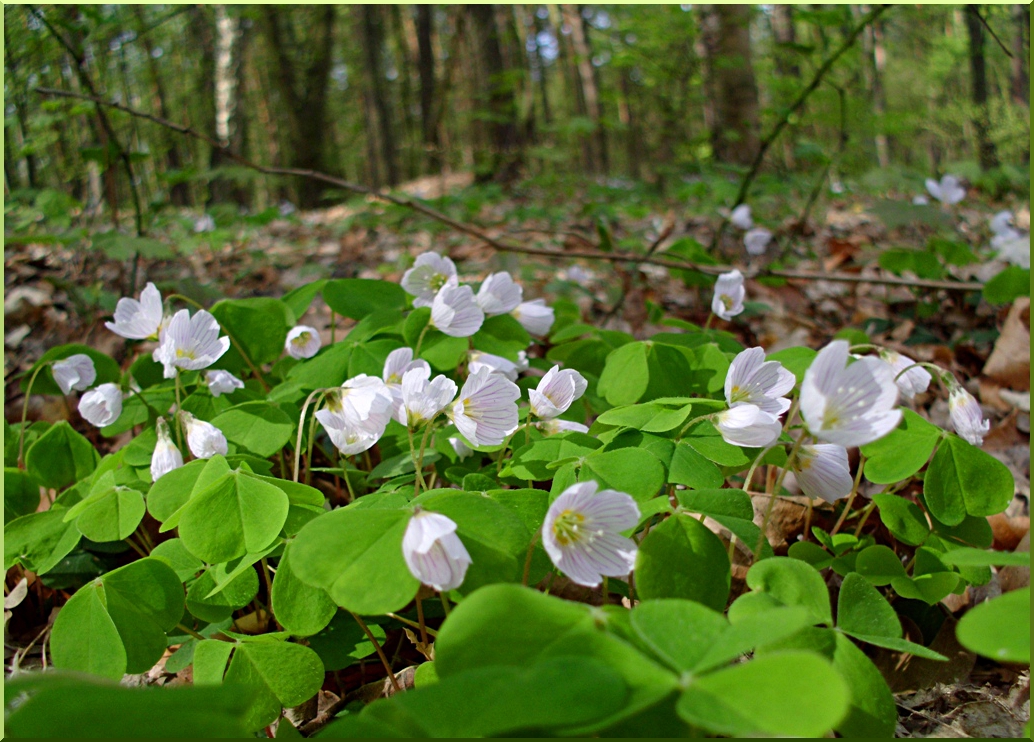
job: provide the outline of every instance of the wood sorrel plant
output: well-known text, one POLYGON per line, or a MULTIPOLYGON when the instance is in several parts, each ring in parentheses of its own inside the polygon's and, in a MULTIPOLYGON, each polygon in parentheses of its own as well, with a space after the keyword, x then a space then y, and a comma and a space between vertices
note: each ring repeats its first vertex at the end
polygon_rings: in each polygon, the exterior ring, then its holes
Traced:
MULTIPOLYGON (((859 643, 944 661, 930 646, 905 640, 897 615, 990 579, 989 566, 1016 562, 1017 556, 992 552, 987 516, 1003 511, 1014 494, 1010 472, 976 446, 983 425, 952 376, 931 368, 953 397, 953 422, 963 438, 941 430, 897 402, 925 390, 932 376, 909 359, 869 345, 854 359, 845 341, 769 354, 741 346, 730 334, 685 323, 644 341, 581 323, 573 305, 529 301, 507 273, 492 274, 474 293, 447 258, 425 253, 399 284, 361 279, 318 281, 278 299, 224 300, 207 310, 167 312, 155 287, 120 302, 110 329, 143 346, 126 368, 82 345, 51 349, 27 375, 26 394, 84 392, 79 410, 106 438, 133 431, 131 442, 104 456, 67 422, 9 426, 5 456, 5 566, 72 593, 54 621, 47 651, 55 667, 98 678, 26 675, 9 682, 8 732, 41 736, 49 730, 139 733, 142 722, 196 736, 251 733, 276 722, 350 664, 369 658, 402 690, 386 635, 405 627, 423 656, 411 689, 308 725, 346 736, 476 736, 524 734, 680 734, 893 736, 896 714, 890 689, 859 643), (785 556, 775 556, 765 534, 789 472, 811 505, 824 502, 832 527, 808 529, 785 556), (173 646, 166 670, 192 668, 194 688, 130 691, 101 683, 149 670, 173 646), (297 323, 317 294, 355 324, 343 339, 322 347, 315 329, 297 323), (745 592, 730 602, 731 556, 750 562, 745 592), (555 597, 566 581, 590 590, 602 607, 555 597), (852 474, 847 450, 860 447, 860 462, 852 474), (877 541, 877 519, 894 540, 877 541), (38 513, 41 487, 51 504, 38 513)), ((1029 604, 1015 593, 974 612, 960 624, 959 641, 993 658, 1029 663, 1029 604)), ((714 311, 727 319, 743 309, 742 276, 720 277, 714 311)))

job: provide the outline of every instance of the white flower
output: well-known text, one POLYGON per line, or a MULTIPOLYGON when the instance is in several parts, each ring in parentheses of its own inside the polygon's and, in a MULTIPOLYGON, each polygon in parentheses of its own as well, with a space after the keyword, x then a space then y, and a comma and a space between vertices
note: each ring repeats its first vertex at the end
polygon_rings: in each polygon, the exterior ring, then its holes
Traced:
POLYGON ((292 357, 296 359, 305 359, 312 358, 319 350, 322 344, 318 331, 310 326, 299 325, 294 327, 288 332, 285 343, 285 350, 292 357))
POLYGON ((450 437, 447 439, 460 460, 462 460, 473 454, 474 452, 460 437, 450 437))
POLYGON ((751 207, 746 204, 740 204, 733 209, 730 215, 730 222, 737 228, 744 231, 749 230, 753 227, 753 223, 751 211, 751 207))
POLYGON ((181 412, 182 418, 186 431, 188 448, 196 459, 207 459, 217 455, 226 455, 228 450, 227 440, 222 432, 209 422, 199 420, 188 412, 181 412))
POLYGON ((230 394, 239 389, 244 388, 244 383, 239 379, 229 372, 224 370, 210 370, 206 372, 206 380, 209 390, 213 397, 218 397, 223 394, 230 394))
POLYGON ((556 567, 576 584, 591 587, 597 587, 604 577, 622 577, 628 575, 634 567, 637 550, 635 542, 619 534, 636 526, 640 513, 638 506, 630 495, 612 490, 597 491, 598 485, 594 480, 571 485, 554 501, 547 512, 542 529, 543 546, 556 567))
POLYGON ((113 332, 127 339, 145 339, 157 337, 163 321, 163 308, 161 296, 154 284, 149 282, 141 293, 139 301, 129 298, 119 298, 114 315, 114 322, 106 322, 105 326, 113 332))
POLYGON ((473 561, 456 532, 458 524, 442 514, 417 509, 409 522, 402 543, 403 555, 411 574, 423 584, 428 585, 440 592, 456 589, 462 584, 468 567, 473 561))
POLYGON ((762 448, 775 442, 781 434, 782 426, 776 415, 764 411, 752 404, 741 404, 715 414, 715 426, 725 441, 731 445, 762 448))
POLYGON ((208 367, 217 360, 229 349, 230 341, 227 337, 219 337, 220 329, 218 321, 208 311, 200 310, 191 318, 188 310, 184 309, 176 313, 168 324, 161 330, 161 343, 151 356, 155 361, 164 365, 164 378, 174 378, 178 369, 191 370, 198 370, 208 367))
POLYGON ((895 408, 898 392, 893 370, 887 363, 875 357, 863 357, 848 366, 849 344, 843 340, 835 340, 820 351, 806 372, 801 388, 800 410, 811 434, 821 441, 846 447, 861 446, 879 439, 897 427, 903 413, 895 408))
POLYGON ((785 412, 792 403, 783 396, 790 392, 796 383, 795 376, 776 361, 765 361, 765 353, 761 347, 745 349, 735 357, 730 365, 725 382, 725 395, 730 408, 745 404, 754 405, 768 413, 778 416, 785 412))
POLYGON ((541 337, 547 335, 555 320, 554 310, 546 304, 544 299, 535 299, 530 301, 522 303, 510 313, 517 320, 531 336, 541 337))
POLYGON ((497 446, 517 428, 519 417, 516 401, 520 396, 520 390, 518 386, 501 375, 493 373, 486 369, 482 369, 467 377, 456 403, 452 407, 450 416, 461 434, 475 446, 497 446))
POLYGON ((989 221, 990 228, 993 234, 998 235, 1012 231, 1010 224, 1013 218, 1013 213, 1008 210, 1004 210, 995 214, 989 221))
POLYGON ((473 373, 482 368, 487 368, 493 372, 502 374, 511 381, 516 381, 519 373, 528 367, 526 356, 522 350, 523 360, 516 363, 500 356, 474 350, 468 354, 468 372, 473 373))
POLYGON ((287 200, 282 200, 277 208, 281 217, 287 217, 295 213, 297 210, 294 204, 287 200))
POLYGON ((547 435, 552 435, 565 432, 573 431, 583 433, 587 433, 589 429, 587 425, 557 418, 550 420, 543 420, 536 423, 537 428, 547 435))
POLYGON ((51 369, 53 377, 64 395, 68 395, 73 390, 85 390, 96 381, 96 370, 93 360, 87 354, 75 354, 54 363, 51 369))
POLYGON ((913 205, 924 206, 929 204, 929 199, 924 195, 920 194, 913 197, 912 202, 913 205))
POLYGON ((532 414, 541 419, 552 419, 557 417, 568 410, 573 402, 583 395, 587 387, 587 381, 578 371, 571 369, 560 370, 559 366, 553 366, 541 379, 536 389, 528 391, 532 414))
POLYGON ((769 230, 760 227, 749 230, 744 236, 744 242, 747 253, 753 256, 759 256, 765 253, 773 235, 769 230))
POLYGON ((809 497, 823 499, 830 503, 848 496, 853 488, 853 480, 850 473, 847 450, 841 446, 831 444, 801 445, 792 467, 802 491, 809 497))
POLYGON ((439 291, 449 280, 457 277, 457 272, 454 263, 448 257, 444 257, 432 252, 427 252, 417 257, 413 267, 406 271, 402 279, 401 284, 405 291, 415 297, 413 303, 415 307, 431 306, 436 295, 439 291))
POLYGON ((413 350, 408 347, 402 347, 391 352, 386 359, 382 374, 382 378, 386 385, 401 387, 403 375, 408 371, 414 368, 425 368, 430 372, 430 365, 423 359, 413 359, 413 350))
POLYGON ((966 193, 965 189, 960 186, 958 178, 956 176, 948 174, 943 176, 939 182, 929 178, 925 182, 928 192, 936 199, 947 205, 953 205, 964 199, 966 193))
POLYGON ((431 371, 427 368, 414 368, 404 374, 401 386, 402 404, 395 417, 400 423, 414 429, 425 423, 429 422, 450 404, 456 398, 457 384, 442 374, 429 381, 431 371))
POLYGON ((326 407, 316 412, 315 416, 327 430, 343 430, 364 431, 379 439, 391 418, 394 405, 391 392, 381 379, 361 374, 344 382, 340 390, 328 392, 326 398, 326 407))
POLYGON ((739 270, 734 270, 728 273, 721 274, 716 281, 714 297, 712 303, 712 312, 722 319, 728 320, 742 312, 744 308, 743 301, 745 297, 744 279, 739 270))
POLYGON ((1024 235, 1014 230, 1010 229, 1006 232, 995 236, 992 240, 992 246, 999 251, 997 257, 1019 267, 1026 269, 1030 269, 1030 238, 1029 234, 1024 235))
POLYGON ((976 399, 961 386, 955 385, 950 392, 948 403, 951 423, 958 435, 965 440, 975 446, 982 445, 984 435, 988 433, 990 428, 990 421, 983 418, 983 414, 980 406, 976 399))
POLYGON ((338 428, 330 427, 323 423, 325 429, 335 447, 344 455, 354 455, 367 450, 377 443, 383 433, 383 428, 380 432, 366 428, 361 424, 346 420, 343 426, 338 428))
POLYGON ((515 283, 509 273, 504 271, 489 275, 481 285, 476 298, 477 304, 484 312, 486 316, 492 316, 509 313, 515 309, 521 304, 523 296, 523 289, 519 284, 515 283))
POLYGON ((431 304, 431 325, 445 334, 454 337, 469 337, 479 330, 486 316, 476 302, 472 289, 466 285, 460 286, 453 277, 438 291, 431 304))
POLYGON ((891 366, 899 391, 905 399, 912 400, 918 394, 925 392, 928 388, 932 378, 929 372, 910 358, 891 350, 884 350, 880 352, 880 357, 891 366))
POLYGON ((150 470, 153 483, 169 472, 184 465, 183 456, 172 440, 168 426, 163 417, 158 419, 156 428, 157 436, 157 442, 151 460, 150 470))
POLYGON ((591 271, 577 265, 573 265, 565 271, 561 271, 558 275, 561 279, 571 281, 580 285, 586 287, 594 280, 595 274, 591 271))
POLYGON ((214 231, 216 227, 215 221, 212 216, 208 214, 204 214, 194 222, 194 233, 201 233, 214 231))
POLYGON ((79 404, 78 409, 82 417, 96 427, 105 427, 115 422, 122 413, 122 393, 114 383, 105 383, 82 395, 79 404))

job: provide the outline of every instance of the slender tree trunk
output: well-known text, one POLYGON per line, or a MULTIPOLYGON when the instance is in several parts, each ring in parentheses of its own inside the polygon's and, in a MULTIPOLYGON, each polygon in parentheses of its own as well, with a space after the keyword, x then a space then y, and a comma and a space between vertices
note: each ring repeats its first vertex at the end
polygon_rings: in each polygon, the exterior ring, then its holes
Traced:
MULTIPOLYGON (((216 39, 214 85, 215 138, 222 147, 229 147, 235 135, 236 113, 238 103, 237 88, 238 79, 240 23, 239 19, 229 14, 225 5, 215 5, 213 8, 215 16, 216 39)), ((225 178, 217 177, 211 183, 212 201, 224 202, 230 199, 231 185, 225 178)), ((211 156, 211 166, 216 169, 227 161, 223 151, 214 147, 211 156)))
MULTIPOLYGON (((796 43, 796 34, 793 15, 794 5, 773 5, 770 17, 773 37, 777 44, 785 47, 796 43)), ((776 73, 784 82, 782 95, 776 96, 780 105, 788 105, 792 93, 788 95, 789 84, 798 83, 800 78, 800 69, 794 53, 787 48, 777 48, 775 52, 776 73)), ((790 131, 782 140, 783 159, 786 167, 791 169, 795 167, 794 142, 796 138, 790 131)))
POLYGON ((1013 40, 1013 54, 1011 74, 1011 94, 1013 101, 1017 104, 1025 107, 1029 106, 1029 44, 1030 10, 1029 5, 1014 5, 1013 10, 1013 17, 1015 24, 1015 32, 1013 40))
POLYGON ((534 58, 538 69, 537 78, 542 108, 542 117, 545 124, 550 125, 553 119, 548 92, 548 79, 547 75, 548 69, 544 63, 539 49, 538 40, 539 34, 545 31, 545 25, 536 12, 532 12, 533 30, 535 35, 534 58))
MULTIPOLYGON (((170 119, 167 97, 151 35, 145 32, 147 27, 142 5, 133 5, 133 9, 137 23, 139 37, 143 43, 149 75, 154 92, 154 98, 159 115, 163 118, 170 119)), ((172 136, 171 132, 163 127, 161 131, 166 152, 166 165, 168 171, 179 171, 182 167, 177 138, 172 136)), ((173 206, 186 206, 189 200, 189 190, 185 182, 176 182, 169 188, 169 200, 173 206)))
POLYGON ((972 102, 976 110, 973 123, 976 135, 979 162, 983 170, 993 169, 999 165, 995 146, 989 135, 989 115, 987 103, 988 96, 984 48, 984 28, 979 16, 979 5, 966 5, 966 23, 969 40, 969 56, 971 76, 972 102))
POLYGON ((363 45, 373 107, 376 114, 382 161, 384 165, 389 186, 394 186, 400 181, 397 160, 397 147, 383 71, 381 63, 383 48, 383 24, 381 16, 382 7, 373 5, 361 5, 360 10, 363 32, 363 45))
POLYGON ((633 110, 631 97, 631 83, 627 69, 620 72, 621 97, 619 107, 619 120, 625 128, 626 152, 628 163, 628 174, 634 179, 641 178, 640 153, 640 135, 633 110))
MULTIPOLYGON (((872 65, 871 70, 871 86, 873 111, 876 122, 877 132, 874 138, 878 163, 881 168, 887 168, 890 164, 890 149, 887 135, 882 130, 886 112, 886 98, 883 81, 886 64, 886 51, 884 43, 884 31, 882 21, 877 20, 869 26, 866 33, 871 40, 872 65)), ((864 12, 868 12, 867 7, 863 6, 864 12)))
POLYGON ((478 38, 478 54, 486 80, 488 109, 490 116, 488 128, 491 153, 487 161, 479 167, 476 177, 481 181, 494 180, 508 183, 517 176, 522 160, 521 145, 518 129, 518 110, 512 82, 508 77, 502 54, 499 29, 496 22, 494 5, 473 5, 468 7, 474 21, 478 38))
POLYGON ((712 81, 711 88, 715 97, 715 119, 712 131, 712 145, 716 159, 720 162, 748 165, 753 161, 759 146, 759 127, 758 94, 751 59, 749 28, 752 5, 715 5, 708 10, 714 14, 703 37, 712 81))
POLYGON ((440 143, 438 125, 434 113, 435 85, 435 58, 433 44, 433 7, 427 4, 419 4, 417 9, 418 68, 420 81, 420 103, 422 130, 422 137, 427 172, 436 173, 441 170, 440 143))
POLYGON ((605 171, 604 156, 604 147, 601 140, 601 122, 598 91, 592 69, 591 56, 578 6, 564 4, 560 6, 564 23, 571 29, 570 37, 573 50, 574 63, 578 78, 585 113, 592 122, 595 129, 591 137, 587 137, 587 146, 591 153, 589 158, 594 174, 605 171))

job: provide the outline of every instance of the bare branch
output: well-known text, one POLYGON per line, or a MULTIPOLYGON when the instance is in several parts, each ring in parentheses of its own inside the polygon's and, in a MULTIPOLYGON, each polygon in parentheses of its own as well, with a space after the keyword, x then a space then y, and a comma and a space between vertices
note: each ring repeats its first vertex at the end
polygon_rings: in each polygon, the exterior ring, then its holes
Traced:
MULTIPOLYGON (((86 100, 115 109, 169 128, 182 134, 199 139, 222 151, 226 157, 244 166, 265 174, 304 177, 320 181, 347 191, 410 209, 479 240, 495 250, 559 259, 579 258, 617 263, 650 264, 678 270, 692 270, 715 276, 733 270, 733 266, 695 264, 678 258, 620 252, 605 252, 597 250, 554 250, 514 244, 500 240, 479 227, 459 221, 412 197, 377 190, 320 172, 304 169, 266 166, 255 163, 222 146, 213 138, 188 126, 130 108, 120 103, 103 100, 97 97, 63 90, 39 87, 35 91, 42 95, 86 100)), ((982 291, 983 284, 975 282, 913 279, 890 276, 866 276, 848 273, 826 273, 797 270, 741 269, 747 278, 768 277, 805 280, 824 280, 833 282, 896 285, 918 288, 966 291, 982 291)))

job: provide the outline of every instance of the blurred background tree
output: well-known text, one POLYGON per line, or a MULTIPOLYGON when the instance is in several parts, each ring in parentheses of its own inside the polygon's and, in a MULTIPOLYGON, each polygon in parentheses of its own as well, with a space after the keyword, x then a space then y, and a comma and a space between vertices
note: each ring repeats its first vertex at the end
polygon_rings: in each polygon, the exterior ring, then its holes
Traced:
MULTIPOLYGON (((203 131, 234 152, 266 165, 318 170, 380 188, 424 176, 471 170, 479 181, 507 184, 525 176, 579 173, 596 178, 645 180, 663 193, 689 178, 711 174, 739 175, 752 162, 764 136, 871 8, 864 5, 750 5, 194 6, 73 5, 67 6, 5 6, 5 192, 16 197, 50 188, 91 208, 126 214, 135 195, 150 209, 230 203, 258 211, 286 200, 307 209, 342 198, 309 179, 271 181, 228 161, 219 149, 114 111, 102 112, 90 103, 39 95, 39 86, 91 93, 203 131)), ((895 6, 882 15, 833 66, 769 152, 763 167, 775 173, 809 173, 836 159, 837 171, 874 183, 889 183, 902 171, 934 175, 947 170, 994 184, 1029 179, 1029 9, 1027 5, 957 6, 895 6)))

